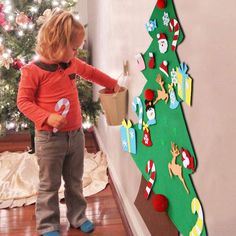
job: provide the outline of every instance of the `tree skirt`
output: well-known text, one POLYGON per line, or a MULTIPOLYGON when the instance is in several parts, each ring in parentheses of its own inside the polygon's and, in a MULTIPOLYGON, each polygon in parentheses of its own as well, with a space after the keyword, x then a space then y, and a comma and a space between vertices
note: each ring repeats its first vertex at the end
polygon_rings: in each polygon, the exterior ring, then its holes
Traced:
MULTIPOLYGON (((39 182, 38 175, 39 167, 38 169, 37 159, 36 155, 25 152, 21 153, 13 152, 4 152, 0 154, 0 208, 7 208, 20 207, 24 205, 29 205, 35 203, 36 199, 38 182, 39 182)), ((104 189, 108 183, 107 168, 107 163, 105 154, 101 152, 101 151, 95 154, 88 153, 85 149, 84 175, 83 176, 83 192, 85 197, 92 195, 104 189)), ((60 199, 64 198, 64 183, 62 179, 62 183, 59 192, 59 197, 60 199)))

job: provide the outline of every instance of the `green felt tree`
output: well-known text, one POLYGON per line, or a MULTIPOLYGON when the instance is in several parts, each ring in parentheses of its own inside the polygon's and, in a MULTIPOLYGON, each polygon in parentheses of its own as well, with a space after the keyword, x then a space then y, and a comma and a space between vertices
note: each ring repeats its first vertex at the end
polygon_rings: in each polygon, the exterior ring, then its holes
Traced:
POLYGON ((150 46, 144 54, 139 54, 136 56, 138 68, 143 74, 147 81, 141 93, 135 97, 132 105, 139 118, 139 123, 133 126, 136 134, 136 143, 133 137, 133 131, 131 131, 129 122, 123 124, 122 128, 127 130, 128 141, 122 138, 122 146, 132 153, 132 157, 147 182, 147 186, 144 190, 143 197, 150 201, 149 196, 150 191, 154 191, 153 202, 153 211, 166 211, 180 233, 185 236, 192 235, 207 235, 206 231, 202 209, 200 202, 195 190, 190 176, 196 169, 197 162, 196 157, 182 109, 181 102, 186 102, 189 106, 191 103, 191 95, 192 81, 187 72, 187 66, 179 61, 176 50, 178 46, 183 40, 184 36, 179 23, 172 0, 158 0, 150 19, 146 27, 152 39, 150 46))
MULTIPOLYGON (((16 98, 18 89, 18 85, 20 77, 20 68, 26 63, 30 62, 35 56, 35 51, 34 51, 37 33, 42 24, 48 16, 53 8, 58 8, 72 10, 77 14, 73 9, 76 2, 75 0, 56 0, 52 1, 46 0, 20 0, 16 1, 4 0, 0 0, 0 121, 1 127, 8 122, 13 122, 19 131, 26 123, 33 133, 34 128, 31 122, 25 118, 23 114, 19 112, 16 103, 16 98)), ((100 109, 99 103, 92 100, 92 84, 88 82, 79 79, 77 82, 81 104, 83 119, 95 123, 99 113, 100 109)), ((84 60, 88 60, 88 51, 80 48, 78 51, 78 57, 84 60)))

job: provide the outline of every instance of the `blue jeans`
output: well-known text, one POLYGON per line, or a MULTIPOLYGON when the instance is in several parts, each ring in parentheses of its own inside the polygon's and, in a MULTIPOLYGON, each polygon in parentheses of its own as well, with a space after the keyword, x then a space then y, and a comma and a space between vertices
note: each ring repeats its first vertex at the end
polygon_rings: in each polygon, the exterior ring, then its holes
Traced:
POLYGON ((36 154, 38 158, 39 170, 39 183, 38 194, 36 204, 36 221, 37 229, 40 234, 60 229, 60 216, 58 192, 61 182, 62 175, 65 183, 65 200, 67 208, 67 216, 68 220, 72 226, 77 228, 87 220, 85 216, 86 202, 83 193, 82 179, 84 166, 84 149, 85 143, 83 129, 73 131, 52 133, 47 131, 36 131, 35 140, 36 154))

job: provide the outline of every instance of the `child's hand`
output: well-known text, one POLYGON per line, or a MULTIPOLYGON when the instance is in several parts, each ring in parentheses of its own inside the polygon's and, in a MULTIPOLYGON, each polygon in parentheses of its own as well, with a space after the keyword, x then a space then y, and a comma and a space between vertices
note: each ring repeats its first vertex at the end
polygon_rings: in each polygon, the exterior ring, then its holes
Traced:
POLYGON ((118 82, 114 88, 114 92, 116 93, 119 92, 121 88, 118 84, 118 82))
POLYGON ((48 125, 53 127, 59 129, 63 128, 67 123, 67 122, 66 118, 61 115, 60 115, 56 113, 51 113, 53 114, 50 114, 46 122, 48 125))

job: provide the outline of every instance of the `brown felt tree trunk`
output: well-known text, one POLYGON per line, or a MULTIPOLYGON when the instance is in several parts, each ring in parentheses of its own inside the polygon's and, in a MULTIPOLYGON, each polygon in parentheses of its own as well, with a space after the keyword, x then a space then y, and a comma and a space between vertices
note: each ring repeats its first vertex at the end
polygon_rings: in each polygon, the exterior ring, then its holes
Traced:
POLYGON ((175 226, 170 219, 167 213, 168 212, 166 212, 161 213, 154 210, 152 203, 152 197, 153 193, 152 191, 147 201, 144 197, 144 190, 146 186, 147 182, 143 177, 142 179, 137 196, 135 201, 135 205, 143 219, 148 229, 152 236, 179 236, 178 231, 175 226))

